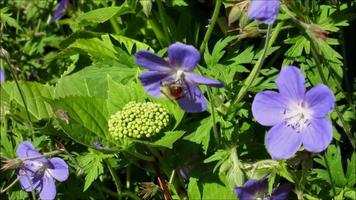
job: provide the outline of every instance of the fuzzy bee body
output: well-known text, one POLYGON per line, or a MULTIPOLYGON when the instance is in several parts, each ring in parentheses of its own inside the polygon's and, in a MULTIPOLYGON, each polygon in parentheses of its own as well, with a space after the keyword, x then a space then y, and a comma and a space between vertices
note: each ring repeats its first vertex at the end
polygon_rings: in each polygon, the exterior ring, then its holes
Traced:
POLYGON ((178 81, 162 83, 161 86, 161 91, 164 95, 173 100, 177 100, 182 98, 185 95, 184 90, 184 86, 181 80, 176 80, 178 81))

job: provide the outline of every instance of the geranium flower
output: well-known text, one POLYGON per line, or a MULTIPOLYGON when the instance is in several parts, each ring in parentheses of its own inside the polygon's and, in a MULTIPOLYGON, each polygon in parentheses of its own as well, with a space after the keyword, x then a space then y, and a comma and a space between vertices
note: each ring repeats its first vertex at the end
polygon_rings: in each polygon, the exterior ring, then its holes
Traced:
POLYGON ((69 5, 69 0, 61 0, 59 4, 57 9, 56 10, 52 19, 51 18, 51 22, 54 22, 59 20, 62 16, 65 10, 69 5))
POLYGON ((206 99, 197 85, 199 84, 203 84, 215 87, 223 87, 223 83, 199 75, 192 72, 196 67, 200 59, 200 55, 198 51, 195 47, 177 42, 177 43, 170 45, 168 49, 168 58, 165 59, 145 50, 137 52, 135 55, 135 62, 147 70, 140 75, 139 78, 146 92, 155 97, 161 97, 162 95, 163 88, 168 87, 173 96, 178 102, 181 108, 188 112, 200 112, 205 111, 207 107, 207 103, 206 99))
POLYGON ((27 141, 23 141, 19 146, 17 150, 17 157, 23 161, 23 162, 18 172, 19 178, 20 183, 23 189, 28 192, 35 190, 39 193, 41 199, 46 200, 50 200, 55 198, 56 194, 56 188, 54 180, 55 179, 61 182, 67 180, 69 173, 68 166, 63 159, 55 157, 50 159, 43 157, 41 153, 37 152, 31 143, 27 141))
POLYGON ((241 187, 237 187, 235 190, 239 198, 239 200, 254 200, 258 199, 265 200, 283 200, 287 199, 288 194, 291 190, 291 186, 288 184, 284 184, 279 187, 274 189, 270 195, 267 194, 268 184, 268 180, 269 179, 265 178, 261 180, 257 180, 251 179, 245 182, 245 184, 241 187))
POLYGON ((320 84, 314 87, 307 92, 304 81, 304 76, 299 69, 293 66, 283 67, 275 82, 276 82, 279 92, 269 91, 264 91, 257 94, 254 99, 252 105, 252 112, 255 119, 261 124, 267 126, 272 126, 267 135, 266 140, 266 146, 273 159, 285 159, 294 155, 303 144, 304 148, 311 152, 320 152, 326 149, 332 139, 332 122, 325 117, 334 109, 335 98, 332 92, 327 86, 320 84))
POLYGON ((252 0, 249 7, 248 11, 248 15, 249 19, 255 19, 261 21, 266 24, 273 24, 279 14, 280 4, 279 0, 252 0))

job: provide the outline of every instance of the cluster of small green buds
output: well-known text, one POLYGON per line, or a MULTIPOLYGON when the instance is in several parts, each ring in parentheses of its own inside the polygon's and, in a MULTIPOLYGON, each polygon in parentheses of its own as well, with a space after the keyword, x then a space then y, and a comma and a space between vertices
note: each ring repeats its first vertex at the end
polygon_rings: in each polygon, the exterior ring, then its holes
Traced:
POLYGON ((139 138, 147 138, 152 136, 160 132, 164 128, 168 125, 169 121, 169 115, 167 109, 161 105, 156 103, 148 102, 142 103, 134 102, 130 102, 124 106, 122 110, 112 115, 108 122, 109 128, 109 132, 115 140, 126 137, 139 138))

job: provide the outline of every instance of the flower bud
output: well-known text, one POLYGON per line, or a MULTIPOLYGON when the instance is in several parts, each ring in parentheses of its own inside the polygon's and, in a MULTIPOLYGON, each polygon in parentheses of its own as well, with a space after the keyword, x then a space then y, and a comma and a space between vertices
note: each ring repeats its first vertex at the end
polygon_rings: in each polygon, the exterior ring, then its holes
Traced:
POLYGON ((121 138, 127 137, 140 138, 147 138, 159 133, 168 125, 170 118, 167 109, 161 105, 156 103, 148 102, 143 103, 133 102, 129 102, 124 106, 122 110, 116 113, 111 116, 108 122, 109 132, 113 138, 117 140, 121 138))

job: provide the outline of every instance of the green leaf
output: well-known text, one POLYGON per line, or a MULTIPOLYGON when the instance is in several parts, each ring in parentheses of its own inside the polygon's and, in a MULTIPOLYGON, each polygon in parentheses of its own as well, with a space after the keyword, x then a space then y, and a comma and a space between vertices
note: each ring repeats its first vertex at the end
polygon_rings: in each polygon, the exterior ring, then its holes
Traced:
POLYGON ((346 176, 347 182, 347 186, 351 188, 356 184, 356 154, 354 151, 351 158, 352 159, 347 160, 347 167, 346 176))
POLYGON ((164 133, 166 134, 163 137, 156 141, 152 143, 152 144, 156 146, 160 146, 165 147, 171 149, 173 148, 173 144, 184 135, 185 131, 169 131, 164 133))
POLYGON ((125 5, 124 6, 114 7, 109 7, 101 8, 84 13, 80 14, 76 19, 76 22, 81 26, 93 25, 98 23, 102 23, 110 19, 116 15, 121 15, 125 14, 130 13, 132 12, 130 8, 125 5))
MULTIPOLYGON (((52 112, 50 106, 45 102, 44 98, 48 98, 51 99, 53 95, 53 87, 46 85, 38 83, 32 82, 19 82, 19 86, 23 94, 26 105, 31 116, 31 121, 37 121, 50 118, 52 116, 52 112)), ((25 106, 20 93, 15 83, 16 82, 11 82, 7 81, 7 82, 1 84, 1 104, 7 106, 11 108, 11 104, 13 103, 21 109, 18 111, 13 111, 16 113, 23 119, 27 120, 27 118, 25 110, 25 106)))
POLYGON ((191 177, 188 186, 188 195, 189 199, 199 199, 214 200, 212 199, 227 200, 236 199, 236 195, 233 191, 233 189, 227 186, 227 181, 225 176, 221 175, 218 177, 214 177, 213 175, 209 174, 204 174, 199 180, 191 177))
POLYGON ((12 27, 15 27, 17 29, 22 30, 21 26, 19 25, 15 19, 10 16, 13 14, 9 13, 5 13, 9 10, 8 9, 7 7, 0 9, 0 20, 1 24, 4 24, 5 23, 12 27))
POLYGON ((86 53, 92 57, 99 60, 108 59, 117 60, 117 62, 118 62, 115 49, 111 42, 106 42, 108 41, 101 40, 98 38, 91 38, 89 39, 77 39, 75 42, 68 46, 67 51, 71 49, 78 49, 85 52, 86 53))
POLYGON ((213 66, 217 64, 225 54, 225 50, 223 50, 229 43, 237 38, 237 36, 228 36, 227 38, 221 39, 216 43, 214 47, 211 56, 207 47, 204 53, 204 57, 205 61, 208 66, 213 66))
POLYGON ((95 97, 81 96, 67 96, 67 97, 55 99, 49 102, 51 105, 57 116, 58 120, 60 126, 69 137, 80 143, 88 146, 92 146, 94 141, 101 141, 106 139, 108 135, 108 126, 107 122, 108 114, 106 106, 106 101, 95 97))
POLYGON ((83 192, 87 190, 90 186, 98 177, 104 173, 104 169, 103 165, 104 159, 112 157, 111 155, 106 155, 98 151, 90 150, 86 155, 78 157, 78 159, 79 165, 84 167, 84 171, 86 174, 85 178, 85 182, 83 192))
POLYGON ((211 129, 213 128, 212 120, 210 116, 206 118, 202 120, 201 119, 200 125, 196 130, 184 138, 184 139, 198 144, 202 144, 202 148, 206 154, 209 146, 210 136, 211 129))
POLYGON ((132 53, 133 48, 136 47, 135 49, 136 51, 145 50, 149 50, 153 51, 153 49, 148 45, 144 43, 134 39, 127 37, 126 37, 122 35, 115 35, 111 34, 111 36, 121 44, 123 44, 126 48, 128 52, 132 53))
POLYGON ((152 6, 152 1, 150 0, 139 0, 139 2, 141 5, 143 9, 143 11, 148 18, 151 12, 152 6))
MULTIPOLYGON (((327 152, 323 155, 325 156, 329 166, 330 170, 331 177, 334 184, 339 187, 344 187, 346 183, 346 179, 344 173, 342 165, 341 153, 339 148, 333 145, 330 145, 327 150, 327 152)), ((327 169, 315 169, 315 170, 320 177, 321 178, 332 184, 328 174, 327 169)), ((324 157, 320 155, 320 157, 315 159, 315 161, 327 168, 324 157)))
POLYGON ((138 69, 132 68, 128 68, 124 65, 118 63, 114 66, 110 66, 103 64, 98 63, 91 66, 85 68, 76 73, 66 76, 62 77, 58 82, 55 88, 55 97, 78 96, 93 96, 101 98, 108 98, 108 75, 113 80, 119 82, 123 82, 126 80, 133 79, 137 73, 138 69))
POLYGON ((133 82, 127 83, 126 85, 119 83, 115 82, 109 75, 107 79, 108 88, 108 92, 107 107, 109 112, 109 116, 121 110, 128 102, 133 101, 140 102, 144 102, 147 97, 148 97, 144 91, 141 85, 138 84, 133 82))
POLYGON ((191 177, 190 179, 189 177, 188 192, 187 190, 189 199, 201 199, 201 194, 200 192, 198 183, 199 179, 191 177))
POLYGON ((283 177, 289 181, 289 182, 294 183, 293 177, 292 176, 288 170, 287 166, 285 162, 279 162, 279 164, 280 165, 276 166, 276 170, 275 170, 278 174, 279 175, 283 177))

